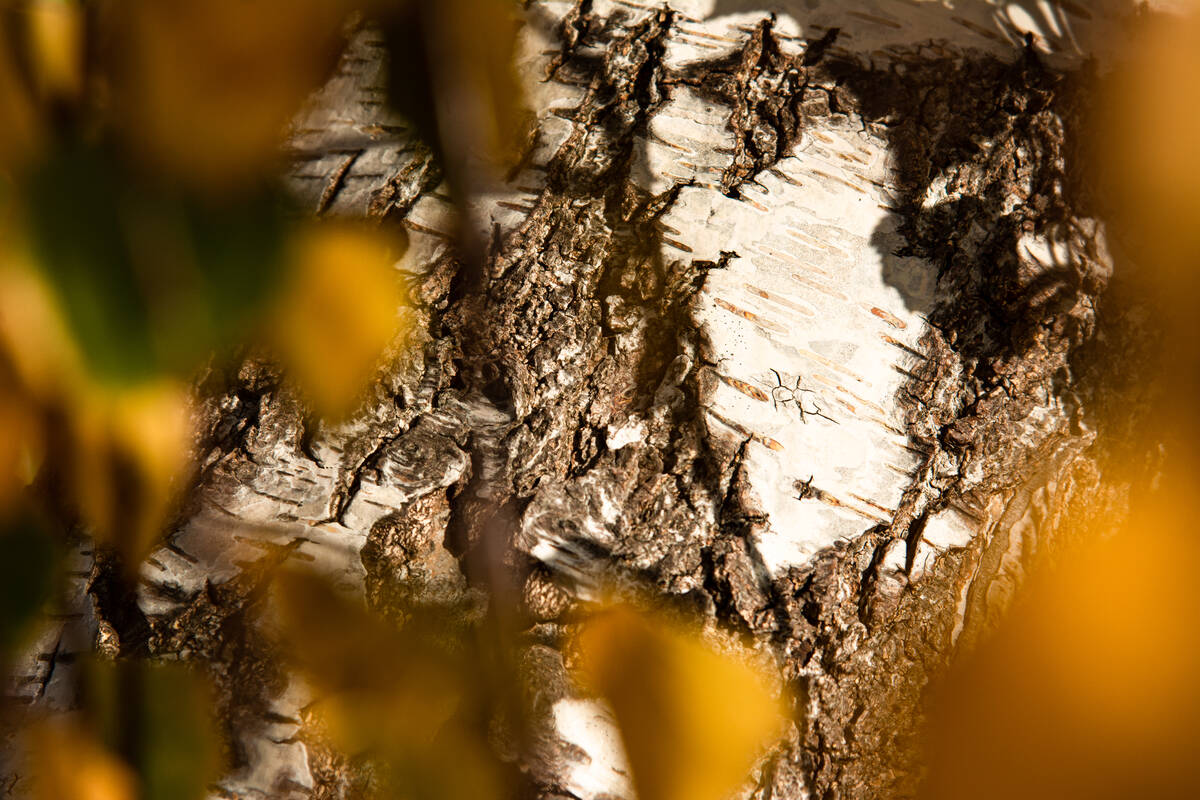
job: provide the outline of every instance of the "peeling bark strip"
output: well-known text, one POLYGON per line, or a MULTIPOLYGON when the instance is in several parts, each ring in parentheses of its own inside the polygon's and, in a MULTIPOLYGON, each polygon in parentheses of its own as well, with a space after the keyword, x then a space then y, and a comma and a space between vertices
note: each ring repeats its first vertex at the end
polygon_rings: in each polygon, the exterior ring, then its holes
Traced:
POLYGON ((1021 20, 987 5, 887 0, 760 4, 727 0, 674 0, 668 4, 531 1, 519 64, 539 123, 533 148, 501 196, 482 198, 460 220, 429 150, 376 101, 386 69, 374 31, 356 33, 335 76, 294 125, 292 187, 318 213, 376 217, 407 230, 411 249, 399 266, 415 300, 413 346, 382 372, 356 417, 337 427, 314 423, 274 369, 251 359, 235 372, 206 375, 197 484, 187 511, 143 569, 137 600, 115 594, 104 559, 83 551, 70 619, 50 624, 15 691, 36 705, 69 706, 69 657, 88 641, 110 657, 137 652, 204 663, 220 686, 219 712, 234 744, 234 770, 219 783, 220 796, 350 798, 372 788, 371 768, 334 751, 313 720, 309 691, 272 660, 258 614, 269 573, 287 561, 306 562, 399 623, 407 606, 435 606, 469 630, 495 602, 480 586, 479 565, 502 565, 521 599, 523 680, 527 682, 534 742, 521 761, 531 797, 631 798, 612 722, 575 687, 562 658, 578 609, 605 585, 702 614, 714 638, 739 634, 772 658, 800 696, 794 732, 767 755, 744 794, 758 798, 911 797, 920 778, 921 691, 954 653, 988 629, 1036 553, 1056 545, 1067 509, 1120 518, 1123 488, 1105 481, 1104 409, 1118 402, 1111 375, 1139 370, 1136 340, 1105 290, 1113 273, 1100 206, 1084 180, 1078 152, 1095 80, 1080 58, 1121 16, 1021 3, 1021 20), (479 284, 466 279, 453 246, 457 224, 481 224, 492 243, 479 284))

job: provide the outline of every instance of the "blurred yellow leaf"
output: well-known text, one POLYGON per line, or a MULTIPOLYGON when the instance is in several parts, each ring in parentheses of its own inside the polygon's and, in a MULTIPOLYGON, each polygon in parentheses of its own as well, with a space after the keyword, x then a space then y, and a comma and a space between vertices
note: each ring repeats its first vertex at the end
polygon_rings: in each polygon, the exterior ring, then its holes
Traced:
POLYGON ((21 388, 43 403, 75 390, 85 380, 78 352, 70 336, 51 290, 33 268, 32 263, 23 250, 9 242, 7 247, 0 247, 0 347, 14 371, 21 388))
POLYGON ((40 418, 29 402, 5 387, 0 381, 0 520, 16 505, 18 493, 32 482, 43 457, 43 437, 40 418))
POLYGON ((76 485, 81 508, 99 540, 115 544, 130 564, 137 564, 154 545, 169 512, 177 482, 188 463, 192 433, 188 392, 182 383, 166 380, 117 390, 92 385, 74 399, 76 485))
POLYGON ((26 10, 29 43, 38 89, 43 97, 73 99, 81 93, 83 86, 83 72, 84 20, 81 6, 72 0, 32 0, 26 10))
POLYGON ((285 126, 309 92, 316 88, 332 66, 340 44, 341 25, 353 4, 340 0, 137 0, 121 6, 114 42, 119 63, 114 88, 116 111, 137 151, 153 164, 199 185, 222 188, 256 181, 270 172, 285 126))
POLYGON ((469 645, 456 636, 454 622, 445 614, 418 611, 401 632, 333 590, 324 580, 309 574, 285 571, 277 579, 276 601, 285 650, 323 696, 315 709, 335 743, 347 754, 377 756, 385 768, 384 783, 397 785, 406 797, 438 800, 461 797, 500 798, 503 779, 486 740, 487 716, 483 692, 487 681, 469 645))
POLYGON ((135 800, 137 796, 135 775, 120 760, 105 750, 92 738, 72 724, 61 720, 40 723, 30 731, 30 750, 33 796, 34 800, 135 800))
POLYGON ((371 229, 339 224, 315 225, 296 237, 293 275, 274 318, 270 338, 287 367, 320 413, 337 418, 349 412, 373 375, 385 351, 400 331, 400 314, 404 299, 400 277, 393 266, 403 251, 403 240, 389 238, 371 229))
POLYGON ((580 642, 585 678, 593 689, 611 703, 622 733, 640 800, 722 800, 746 780, 756 760, 783 730, 785 711, 777 687, 740 657, 711 651, 696 637, 662 622, 653 621, 627 607, 618 607, 597 616, 582 633, 580 642))

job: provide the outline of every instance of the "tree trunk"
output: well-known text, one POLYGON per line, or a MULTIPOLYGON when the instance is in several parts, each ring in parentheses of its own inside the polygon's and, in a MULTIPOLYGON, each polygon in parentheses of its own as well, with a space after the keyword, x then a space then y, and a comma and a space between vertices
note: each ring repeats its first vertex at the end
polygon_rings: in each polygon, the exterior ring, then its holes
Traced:
POLYGON ((415 301, 413 347, 384 371, 358 413, 344 425, 315 424, 272 368, 251 359, 234 375, 215 371, 203 380, 202 466, 188 511, 143 569, 137 602, 105 593, 104 567, 81 554, 78 617, 50 632, 19 690, 50 706, 67 706, 71 647, 201 661, 213 668, 237 763, 216 791, 220 797, 352 797, 366 778, 309 724, 306 689, 276 664, 254 616, 266 567, 299 558, 384 611, 397 595, 439 607, 473 608, 483 587, 520 596, 523 679, 539 688, 532 714, 541 734, 521 765, 539 797, 632 797, 605 709, 577 692, 562 659, 577 606, 613 588, 696 610, 714 632, 740 636, 771 658, 800 697, 791 731, 746 779, 746 797, 911 797, 920 778, 921 694, 933 676, 995 620, 1031 563, 1060 544, 1062 516, 1086 497, 1096 517, 1122 514, 1121 487, 1104 482, 1107 376, 1137 361, 1104 296, 1113 271, 1099 201, 1084 178, 1080 151, 1096 78, 1088 56, 1102 55, 1128 10, 1017 2, 1007 6, 890 0, 828 1, 526 2, 519 63, 537 125, 520 168, 497 193, 476 199, 460 220, 431 153, 381 105, 382 52, 375 30, 355 32, 338 71, 293 129, 291 186, 320 215, 369 216, 406 227, 411 246, 401 265, 415 301), (467 225, 488 243, 481 276, 462 269, 456 226, 467 225))

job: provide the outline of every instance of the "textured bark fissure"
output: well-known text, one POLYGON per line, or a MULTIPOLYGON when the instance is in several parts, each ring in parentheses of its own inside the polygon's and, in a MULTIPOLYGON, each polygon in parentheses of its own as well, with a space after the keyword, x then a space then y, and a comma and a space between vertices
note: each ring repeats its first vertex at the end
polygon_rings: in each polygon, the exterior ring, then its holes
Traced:
POLYGON ((687 375, 688 354, 678 345, 689 295, 697 289, 695 274, 684 265, 664 264, 656 256, 657 220, 673 200, 676 191, 650 198, 628 182, 637 137, 659 99, 661 40, 669 28, 672 14, 664 11, 629 29, 607 51, 602 63, 582 65, 564 48, 560 74, 594 69, 585 98, 574 113, 574 132, 547 165, 547 185, 522 227, 508 238, 489 269, 493 278, 486 295, 468 298, 463 308, 450 310, 463 331, 484 323, 479 349, 465 353, 481 390, 499 380, 505 385, 515 420, 505 439, 505 463, 488 488, 490 504, 503 503, 507 497, 531 498, 545 479, 562 480, 594 473, 613 460, 606 444, 606 428, 634 413, 661 417, 687 375))
POLYGON ((732 108, 729 125, 735 136, 732 160, 721 176, 721 190, 731 197, 741 197, 740 187, 790 154, 801 138, 805 118, 824 117, 837 110, 836 101, 825 87, 809 83, 810 70, 819 63, 840 32, 837 28, 830 29, 819 39, 809 41, 802 56, 785 55, 774 33, 775 18, 771 17, 760 22, 741 49, 714 63, 701 63, 663 81, 691 86, 704 95, 732 108))
POLYGON ((418 199, 437 188, 443 179, 443 172, 434 159, 434 153, 425 145, 417 145, 414 149, 414 156, 412 162, 404 168, 389 177, 385 183, 372 194, 367 211, 369 216, 387 220, 392 219, 396 220, 403 219, 410 211, 418 199))

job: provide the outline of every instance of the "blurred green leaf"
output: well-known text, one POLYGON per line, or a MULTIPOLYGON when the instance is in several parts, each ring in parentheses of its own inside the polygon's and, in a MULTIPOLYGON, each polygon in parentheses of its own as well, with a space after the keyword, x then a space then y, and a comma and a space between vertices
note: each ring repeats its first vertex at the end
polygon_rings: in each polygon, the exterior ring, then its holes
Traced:
POLYGON ((32 514, 26 513, 0 523, 0 652, 7 655, 21 640, 31 622, 50 597, 59 555, 50 536, 32 514))
POLYGON ((199 673, 185 665, 123 660, 115 663, 90 662, 86 674, 87 706, 102 740, 113 750, 122 753, 131 763, 140 780, 142 800, 199 800, 207 795, 207 785, 218 777, 222 766, 220 740, 211 714, 212 700, 208 683, 199 673))
POLYGON ((195 672, 176 665, 161 665, 145 668, 145 729, 149 734, 146 738, 140 769, 145 800, 185 800, 205 797, 207 784, 217 777, 220 761, 218 741, 210 714, 211 702, 207 685, 195 672))
POLYGON ((148 310, 138 287, 120 217, 123 193, 114 170, 101 159, 80 153, 55 158, 32 176, 26 197, 31 232, 42 269, 59 295, 71 327, 87 359, 99 373, 124 379, 141 377, 153 371, 155 360, 150 336, 148 310))
POLYGON ((54 288, 86 360, 98 377, 120 382, 140 381, 165 372, 187 373, 214 348, 224 346, 243 333, 271 287, 279 280, 287 212, 278 197, 264 191, 220 203, 197 200, 132 179, 100 151, 78 150, 49 161, 31 177, 26 194, 26 209, 38 264, 54 288))

